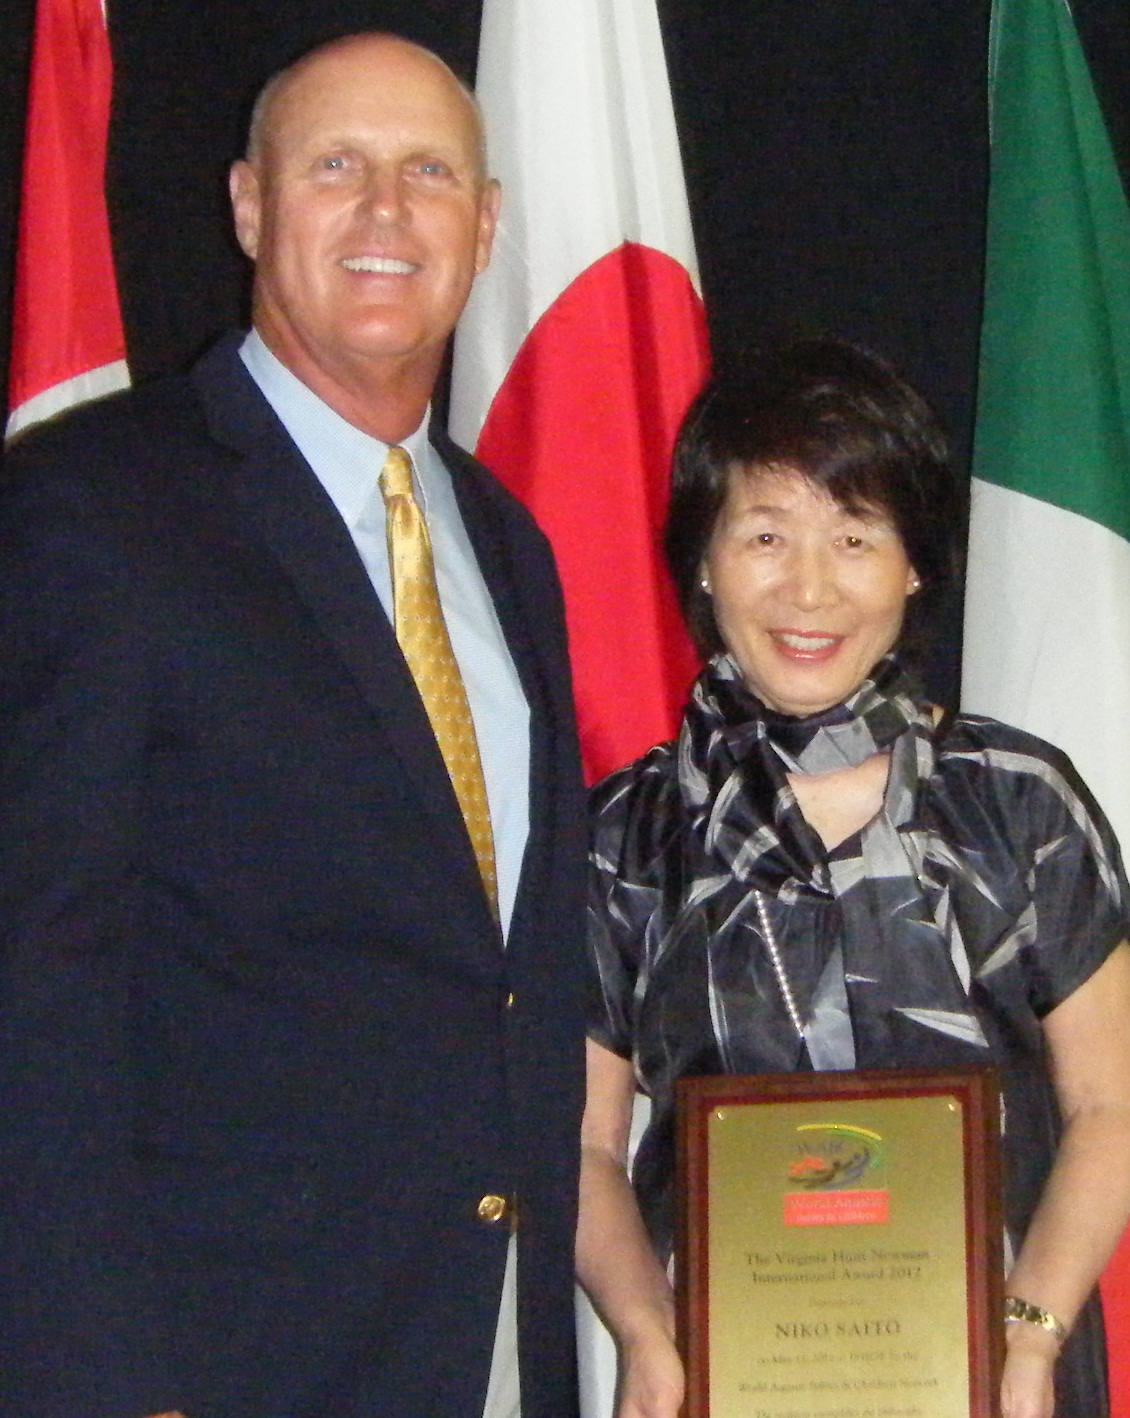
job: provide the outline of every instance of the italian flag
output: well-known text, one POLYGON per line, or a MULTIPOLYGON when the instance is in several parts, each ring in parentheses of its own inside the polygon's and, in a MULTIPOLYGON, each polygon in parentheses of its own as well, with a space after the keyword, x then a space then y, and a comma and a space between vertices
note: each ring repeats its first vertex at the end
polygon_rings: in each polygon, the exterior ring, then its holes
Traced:
POLYGON ((485 0, 477 84, 490 141, 489 166, 502 181, 503 205, 491 263, 476 283, 456 336, 450 425, 453 437, 476 454, 528 505, 554 546, 564 590, 581 741, 588 777, 595 780, 672 735, 697 664, 677 612, 658 544, 666 503, 670 458, 677 427, 707 368, 707 337, 673 111, 655 0, 485 0))
MULTIPOLYGON (((964 651, 963 704, 1039 734, 1067 751, 1130 850, 1130 210, 1066 0, 994 0, 991 39, 991 171, 984 323, 981 347, 964 651)), ((1130 1245, 1125 1241, 1104 1279, 1114 1413, 1130 1415, 1130 1245)))
POLYGON ((106 147, 112 88, 111 55, 101 0, 38 0, 33 41, 14 296, 7 437, 76 403, 125 387, 129 380, 104 191, 106 147))
POLYGON ((1039 734, 1068 752, 1130 850, 1130 211, 1066 0, 995 0, 991 36, 991 170, 984 322, 981 347, 964 654, 963 704, 1039 734))

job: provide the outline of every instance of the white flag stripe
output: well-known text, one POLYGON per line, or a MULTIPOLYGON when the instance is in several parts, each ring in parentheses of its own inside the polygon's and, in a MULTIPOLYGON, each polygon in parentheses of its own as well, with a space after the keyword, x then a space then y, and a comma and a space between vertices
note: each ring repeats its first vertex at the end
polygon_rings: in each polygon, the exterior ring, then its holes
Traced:
POLYGON ((54 416, 68 408, 128 387, 130 383, 129 368, 123 359, 89 370, 54 385, 25 401, 9 415, 5 436, 8 441, 23 429, 54 416))
POLYGON ((1126 613, 1130 603, 1130 544, 1098 523, 1026 495, 975 479, 967 591, 963 707, 1019 725, 1064 749, 1112 822, 1125 851, 1130 845, 1130 806, 1118 789, 1130 779, 1130 657, 1126 652, 1126 613))
POLYGON ((449 427, 456 441, 473 448, 491 402, 530 329, 578 275, 627 240, 650 246, 682 264, 698 289, 698 272, 661 35, 653 0, 605 0, 600 4, 531 3, 527 0, 496 0, 484 8, 477 87, 486 120, 490 169, 503 183, 502 211, 490 267, 476 283, 455 339, 460 376, 453 394, 449 427), (459 360, 463 346, 476 351, 474 360, 459 360))

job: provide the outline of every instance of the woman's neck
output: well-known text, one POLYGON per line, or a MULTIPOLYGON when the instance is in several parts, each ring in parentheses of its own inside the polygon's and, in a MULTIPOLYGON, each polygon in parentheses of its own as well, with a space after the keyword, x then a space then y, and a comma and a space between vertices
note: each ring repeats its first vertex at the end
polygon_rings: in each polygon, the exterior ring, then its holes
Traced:
POLYGON ((817 833, 829 852, 858 831, 881 810, 885 793, 890 760, 889 751, 873 755, 857 766, 814 774, 790 773, 786 775, 802 814, 817 833))

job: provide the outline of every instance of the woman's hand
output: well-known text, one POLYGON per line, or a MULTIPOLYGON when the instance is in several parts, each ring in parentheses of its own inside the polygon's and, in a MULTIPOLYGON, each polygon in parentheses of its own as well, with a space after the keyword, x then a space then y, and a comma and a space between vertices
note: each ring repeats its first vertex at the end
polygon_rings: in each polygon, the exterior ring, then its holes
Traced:
POLYGON ((620 1351, 620 1396, 616 1418, 677 1418, 683 1400, 685 1384, 682 1363, 676 1347, 667 1335, 657 1334, 622 1345, 620 1351))
POLYGON ((1007 1344, 1001 1391, 1001 1418, 1053 1418, 1054 1404, 1053 1369, 1061 1342, 1055 1335, 1036 1326, 1021 1322, 1009 1324, 1006 1329, 1007 1344))

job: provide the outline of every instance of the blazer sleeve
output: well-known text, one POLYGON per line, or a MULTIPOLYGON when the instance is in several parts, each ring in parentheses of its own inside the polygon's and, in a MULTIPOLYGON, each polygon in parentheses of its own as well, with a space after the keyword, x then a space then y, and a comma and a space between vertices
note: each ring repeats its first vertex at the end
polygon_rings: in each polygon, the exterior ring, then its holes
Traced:
POLYGON ((159 1389, 160 1318, 147 1274, 147 1248, 131 1198, 127 1072, 131 875, 138 832, 140 749, 146 734, 148 693, 140 611, 103 507, 80 484, 21 451, 9 458, 0 503, 0 1415, 139 1415, 169 1407, 159 1389))

